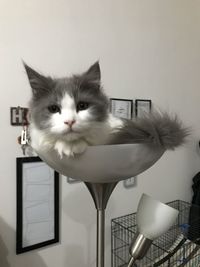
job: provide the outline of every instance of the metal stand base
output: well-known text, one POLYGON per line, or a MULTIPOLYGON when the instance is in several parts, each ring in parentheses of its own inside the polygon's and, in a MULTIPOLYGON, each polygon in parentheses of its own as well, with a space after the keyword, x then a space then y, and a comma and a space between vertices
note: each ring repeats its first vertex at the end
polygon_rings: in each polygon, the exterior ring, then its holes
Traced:
POLYGON ((108 201, 114 189, 118 182, 108 183, 96 183, 84 182, 87 187, 94 201, 95 206, 97 211, 97 248, 96 267, 104 267, 104 258, 105 242, 104 237, 105 239, 105 211, 107 204, 108 201))

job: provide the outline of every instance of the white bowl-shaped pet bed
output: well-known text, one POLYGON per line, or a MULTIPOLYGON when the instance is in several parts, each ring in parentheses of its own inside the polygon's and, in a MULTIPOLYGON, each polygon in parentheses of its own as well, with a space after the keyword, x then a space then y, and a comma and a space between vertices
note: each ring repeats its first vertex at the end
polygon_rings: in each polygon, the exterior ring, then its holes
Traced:
POLYGON ((153 149, 143 144, 125 144, 121 145, 89 146, 85 153, 69 158, 65 156, 61 159, 55 150, 47 151, 37 149, 37 153, 39 157, 55 170, 64 175, 73 178, 82 180, 88 188, 93 198, 97 212, 97 260, 96 267, 104 267, 104 241, 105 211, 107 202, 113 190, 119 181, 132 177, 141 173, 149 168, 162 156, 165 151, 164 149, 153 149))
POLYGON ((54 149, 47 152, 43 150, 35 152, 49 165, 60 173, 66 176, 71 177, 75 179, 79 179, 85 182, 100 183, 107 183, 120 181, 134 176, 144 171, 150 167, 161 157, 164 152, 164 149, 156 149, 154 150, 143 144, 125 144, 121 145, 112 145, 92 146, 88 147, 85 153, 78 155, 74 157, 68 157, 64 155, 61 159, 54 149))

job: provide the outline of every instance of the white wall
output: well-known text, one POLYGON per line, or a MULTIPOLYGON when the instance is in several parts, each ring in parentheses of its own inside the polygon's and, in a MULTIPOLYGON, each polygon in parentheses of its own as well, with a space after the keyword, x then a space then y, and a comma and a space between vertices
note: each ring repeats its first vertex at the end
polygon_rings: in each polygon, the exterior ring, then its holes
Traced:
POLYGON ((9 106, 26 106, 30 97, 30 89, 21 62, 22 58, 29 64, 46 74, 56 75, 60 76, 84 70, 96 60, 100 59, 103 83, 107 92, 111 97, 126 98, 150 98, 155 105, 164 109, 177 112, 186 125, 192 125, 193 131, 189 143, 184 147, 172 152, 168 152, 150 169, 138 177, 138 187, 126 191, 120 183, 111 197, 107 210, 106 231, 106 267, 110 266, 110 219, 114 217, 135 211, 141 193, 145 192, 160 200, 165 201, 177 199, 191 200, 191 179, 199 169, 199 156, 197 152, 197 143, 200 133, 199 119, 200 103, 200 72, 200 2, 196 0, 123 0, 40 0, 0 0, 0 88, 1 92, 0 117, 1 132, 0 137, 0 251, 0 267, 7 267, 67 267, 95 267, 95 212, 91 198, 83 184, 70 185, 62 178, 62 194, 61 243, 57 245, 24 254, 25 255, 15 256, 16 189, 15 157, 21 156, 21 152, 15 140, 20 133, 20 127, 10 127, 9 106))

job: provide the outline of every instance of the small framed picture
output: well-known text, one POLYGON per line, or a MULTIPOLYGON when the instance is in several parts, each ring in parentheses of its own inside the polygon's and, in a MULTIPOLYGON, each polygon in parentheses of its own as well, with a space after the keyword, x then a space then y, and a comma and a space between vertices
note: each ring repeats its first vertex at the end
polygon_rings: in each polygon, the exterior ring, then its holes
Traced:
POLYGON ((129 99, 123 99, 111 98, 110 101, 110 110, 111 112, 114 116, 126 119, 132 119, 133 113, 133 101, 129 99))
POLYGON ((16 253, 18 254, 59 242, 59 174, 50 167, 38 157, 24 157, 20 158, 17 158, 17 214, 16 247, 16 253))
POLYGON ((135 113, 136 117, 141 117, 151 112, 152 104, 151 100, 147 99, 136 99, 135 102, 135 113))

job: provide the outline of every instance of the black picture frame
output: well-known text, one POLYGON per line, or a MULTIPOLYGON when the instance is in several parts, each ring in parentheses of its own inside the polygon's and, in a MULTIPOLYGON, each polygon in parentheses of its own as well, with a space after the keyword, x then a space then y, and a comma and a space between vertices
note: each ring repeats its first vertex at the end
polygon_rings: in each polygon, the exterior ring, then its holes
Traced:
POLYGON ((136 99, 135 102, 135 116, 138 117, 142 117, 145 113, 147 114, 151 112, 152 106, 152 101, 149 99, 136 99))
POLYGON ((110 111, 114 116, 127 119, 132 119, 133 115, 133 100, 131 99, 126 99, 114 98, 110 98, 110 111))
POLYGON ((20 157, 16 159, 17 195, 17 205, 16 209, 17 213, 16 228, 16 254, 19 254, 36 249, 53 244, 59 242, 59 174, 51 168, 38 157, 20 157), (25 224, 25 222, 31 214, 31 208, 35 208, 31 219, 29 223, 25 224), (37 181, 36 182, 33 176, 35 171, 41 171, 37 181), (49 237, 43 240, 37 231, 33 231, 39 229, 41 231, 44 238, 45 233, 49 237), (35 218, 43 215, 43 222, 38 219, 34 221, 34 215, 38 215, 35 218), (38 199, 33 200, 35 196, 33 192, 38 192, 38 199), (29 235, 30 240, 26 239, 25 234, 25 230, 29 235), (44 206, 49 208, 46 213, 41 213, 45 210, 44 206), (45 221, 45 216, 48 216, 49 211, 49 220, 45 221), (35 241, 30 242, 32 234, 32 240, 34 240, 34 236, 33 233, 35 233, 35 241), (40 240, 37 242, 37 233, 40 240), (24 211, 24 207, 26 207, 27 214, 24 211), (26 204, 24 198, 28 199, 26 204), (49 226, 47 231, 45 225, 49 226), (48 178, 47 175, 43 176, 43 174, 49 174, 48 178), (33 199, 31 199, 31 191, 32 193, 33 199), (46 231, 42 232, 43 227, 46 231), (27 179, 28 183, 26 185, 25 183, 27 179), (43 185, 40 189, 38 186, 43 185), (43 209, 41 209, 41 205, 43 205, 43 209), (40 212, 38 211, 40 206, 40 212), (25 176, 25 171, 26 173, 26 179, 25 176), (49 196, 49 199, 46 197, 49 196), (44 190, 46 187, 46 191, 44 190), (40 226, 40 228, 36 227, 40 226))

